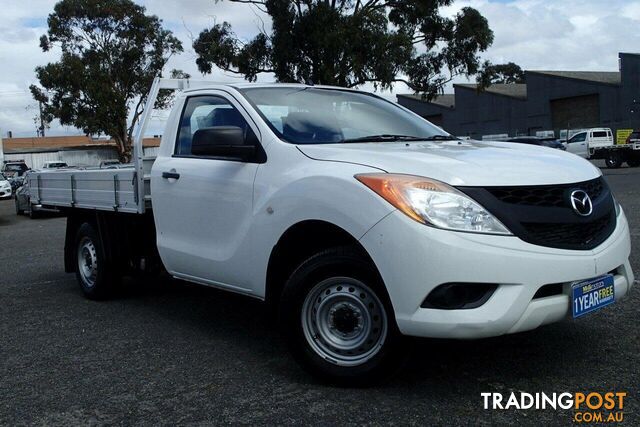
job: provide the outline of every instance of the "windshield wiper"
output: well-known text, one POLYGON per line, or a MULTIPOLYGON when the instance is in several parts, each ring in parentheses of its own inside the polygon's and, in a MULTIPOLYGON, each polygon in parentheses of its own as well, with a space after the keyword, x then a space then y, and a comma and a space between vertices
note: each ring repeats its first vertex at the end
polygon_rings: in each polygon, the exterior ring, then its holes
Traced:
POLYGON ((423 137, 419 137, 407 135, 381 134, 379 135, 371 135, 362 137, 345 139, 341 142, 346 143, 369 142, 378 142, 401 141, 420 141, 426 139, 423 137))
POLYGON ((435 135, 427 137, 420 137, 407 135, 385 134, 378 135, 372 135, 356 138, 344 139, 342 143, 374 142, 382 142, 405 141, 435 141, 456 140, 458 139, 450 135, 435 135))

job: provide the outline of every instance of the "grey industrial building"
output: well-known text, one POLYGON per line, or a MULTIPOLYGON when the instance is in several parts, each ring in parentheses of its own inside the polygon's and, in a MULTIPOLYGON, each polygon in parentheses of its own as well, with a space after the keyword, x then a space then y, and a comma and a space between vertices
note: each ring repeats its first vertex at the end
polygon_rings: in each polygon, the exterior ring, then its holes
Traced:
POLYGON ((608 127, 614 130, 640 128, 640 54, 619 53, 619 71, 609 72, 565 71, 526 71, 526 84, 496 84, 480 92, 475 84, 454 84, 454 94, 443 94, 430 102, 424 101, 420 95, 398 95, 398 102, 454 135, 467 136, 478 139, 486 135, 506 134, 510 136, 533 135, 540 131, 555 131, 555 135, 559 137, 562 130, 595 127, 608 127))

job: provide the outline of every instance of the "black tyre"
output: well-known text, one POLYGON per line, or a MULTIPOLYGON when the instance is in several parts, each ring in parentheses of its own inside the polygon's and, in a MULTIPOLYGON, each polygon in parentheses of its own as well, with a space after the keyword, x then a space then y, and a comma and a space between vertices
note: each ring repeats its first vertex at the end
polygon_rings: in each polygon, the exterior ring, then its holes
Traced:
POLYGON ((629 167, 635 167, 633 168, 640 166, 640 159, 635 159, 631 160, 627 160, 627 163, 629 167))
POLYGON ((315 255, 301 264, 286 283, 280 302, 279 313, 280 326, 291 352, 303 368, 322 381, 344 386, 365 386, 379 382, 400 368, 407 355, 407 339, 400 334, 396 324, 393 310, 383 283, 375 267, 363 256, 351 248, 342 247, 330 249, 315 255))
POLYGON ((607 154, 605 161, 607 167, 612 169, 616 169, 620 167, 623 163, 621 155, 617 152, 615 151, 611 151, 611 152, 607 154))
POLYGON ((81 288, 85 296, 90 299, 97 300, 105 299, 111 296, 120 283, 120 276, 116 267, 110 264, 105 256, 102 243, 97 232, 90 223, 83 223, 77 231, 75 243, 77 264, 76 267, 76 277, 81 288))
POLYGON ((31 220, 32 219, 37 219, 41 217, 40 213, 39 212, 34 210, 33 206, 30 206, 30 208, 28 214, 31 220))

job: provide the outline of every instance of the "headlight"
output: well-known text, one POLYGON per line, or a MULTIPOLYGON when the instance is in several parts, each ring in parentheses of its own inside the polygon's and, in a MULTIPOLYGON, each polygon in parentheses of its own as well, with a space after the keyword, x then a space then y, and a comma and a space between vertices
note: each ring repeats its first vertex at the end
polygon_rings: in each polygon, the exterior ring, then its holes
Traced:
POLYGON ((456 189, 442 182, 417 176, 379 173, 380 174, 365 174, 355 175, 357 179, 405 214, 418 222, 440 228, 449 230, 491 234, 508 235, 512 234, 502 223, 475 201, 456 189))

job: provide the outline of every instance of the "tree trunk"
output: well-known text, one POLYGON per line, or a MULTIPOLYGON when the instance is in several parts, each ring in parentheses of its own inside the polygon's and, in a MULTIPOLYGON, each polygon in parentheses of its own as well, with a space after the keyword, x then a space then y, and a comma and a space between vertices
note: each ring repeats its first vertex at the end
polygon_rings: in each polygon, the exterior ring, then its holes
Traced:
POLYGON ((131 140, 126 136, 119 135, 119 136, 114 137, 116 144, 117 149, 120 162, 125 163, 129 163, 132 158, 132 147, 131 140))

